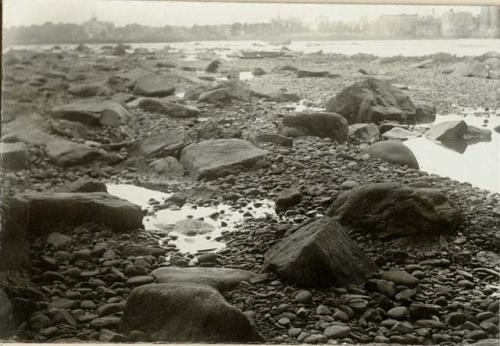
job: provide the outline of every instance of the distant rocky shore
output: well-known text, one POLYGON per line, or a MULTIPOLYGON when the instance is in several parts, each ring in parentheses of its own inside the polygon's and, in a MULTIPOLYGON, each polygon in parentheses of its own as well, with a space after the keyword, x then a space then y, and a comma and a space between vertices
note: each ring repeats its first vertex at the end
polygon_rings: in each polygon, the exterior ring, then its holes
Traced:
POLYGON ((303 54, 284 49, 280 54, 262 52, 224 61, 208 50, 200 60, 186 61, 181 51, 134 49, 121 44, 96 51, 82 44, 74 50, 10 51, 4 54, 1 151, 2 157, 0 260, 0 334, 3 340, 22 342, 87 342, 328 343, 459 344, 498 345, 499 302, 500 194, 420 171, 419 162, 403 141, 421 135, 444 146, 490 140, 493 131, 458 121, 433 124, 437 114, 465 114, 474 108, 500 111, 500 53, 491 52, 477 57, 459 58, 442 52, 433 56, 380 58, 371 55, 303 54), (190 218, 174 224, 170 231, 144 230, 144 218, 164 210, 177 210, 185 205, 209 207, 224 203, 243 213, 243 224, 216 239, 227 244, 223 250, 186 253, 162 238, 210 234, 215 226, 190 218), (150 200, 148 210, 108 193, 106 183, 128 183, 172 193, 167 200, 150 200), (274 202, 277 217, 257 217, 252 211, 265 199, 274 202), (424 122, 430 129, 417 128, 424 122))

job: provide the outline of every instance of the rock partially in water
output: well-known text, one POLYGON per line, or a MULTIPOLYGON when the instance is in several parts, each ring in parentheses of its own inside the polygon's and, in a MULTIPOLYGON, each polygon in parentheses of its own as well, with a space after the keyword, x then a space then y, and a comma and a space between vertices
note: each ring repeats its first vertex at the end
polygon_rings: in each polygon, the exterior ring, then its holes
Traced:
POLYGON ((29 208, 29 227, 30 231, 37 233, 48 231, 59 225, 66 226, 77 226, 86 223, 103 223, 113 228, 117 231, 123 231, 140 228, 142 227, 142 222, 143 214, 140 207, 129 202, 103 192, 83 193, 45 192, 41 193, 27 193, 18 195, 18 198, 27 201, 29 208))
POLYGON ((231 342, 235 343, 262 342, 263 340, 247 316, 227 302, 217 290, 211 286, 185 282, 187 283, 145 285, 133 290, 128 299, 121 326, 122 330, 127 333, 133 330, 139 330, 150 336, 153 341, 174 342, 189 342, 218 343, 231 342))
POLYGON ((446 121, 435 125, 426 133, 426 137, 435 140, 443 142, 462 140, 465 140, 467 135, 468 129, 467 124, 462 120, 458 121, 446 121))
POLYGON ((248 281, 255 276, 255 273, 249 271, 237 269, 225 268, 190 267, 190 268, 165 267, 156 269, 150 274, 160 283, 172 283, 187 282, 205 284, 213 287, 222 292, 235 288, 243 281, 248 281))
POLYGON ((338 218, 339 222, 359 231, 380 236, 414 236, 437 235, 455 231, 462 222, 463 217, 456 204, 449 200, 447 196, 438 190, 430 188, 414 188, 397 183, 376 183, 362 186, 353 189, 340 195, 327 210, 327 215, 338 218))
POLYGON ((363 81, 358 82, 344 89, 338 94, 327 102, 326 107, 326 111, 337 113, 345 117, 350 124, 365 122, 397 121, 403 123, 410 121, 417 123, 426 122, 432 122, 435 117, 435 110, 427 106, 423 107, 415 103, 401 90, 384 81, 373 78, 369 78, 363 81))
POLYGON ((188 236, 194 236, 201 235, 213 232, 215 228, 213 225, 204 222, 200 220, 188 219, 182 220, 177 222, 174 226, 172 230, 177 233, 188 236))
POLYGON ((17 269, 28 261, 28 239, 29 205, 24 199, 20 198, 6 196, 2 196, 0 203, 1 208, 0 219, 1 230, 0 233, 0 270, 17 269))
POLYGON ((300 225, 296 231, 282 240, 267 251, 265 255, 264 269, 276 272, 282 279, 304 286, 317 286, 336 285, 345 286, 350 284, 363 282, 366 278, 377 270, 377 266, 366 257, 351 239, 347 235, 339 223, 328 217, 311 219, 300 225))
POLYGON ((370 143, 378 139, 380 135, 380 131, 376 124, 370 123, 371 124, 362 123, 357 124, 349 125, 348 132, 349 138, 353 139, 360 142, 365 142, 370 143))
POLYGON ((339 114, 324 112, 318 112, 305 111, 287 115, 283 118, 284 131, 286 135, 295 137, 300 136, 317 136, 323 138, 331 138, 341 143, 347 141, 348 131, 348 125, 346 119, 339 114))
POLYGON ((182 149, 180 161, 194 179, 211 178, 227 174, 228 169, 236 165, 251 165, 266 155, 267 151, 255 147, 250 143, 246 141, 237 139, 220 139, 216 140, 209 140, 191 144, 182 149))
POLYGON ((388 140, 375 143, 370 146, 363 151, 372 157, 380 159, 387 162, 404 166, 408 166, 410 168, 419 169, 418 163, 414 155, 411 150, 404 145, 399 141, 390 141, 388 140))

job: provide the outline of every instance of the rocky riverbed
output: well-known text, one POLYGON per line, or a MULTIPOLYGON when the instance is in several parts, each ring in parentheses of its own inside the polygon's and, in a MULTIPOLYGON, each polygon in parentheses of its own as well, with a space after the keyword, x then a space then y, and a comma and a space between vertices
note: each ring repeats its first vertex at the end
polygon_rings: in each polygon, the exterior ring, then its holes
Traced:
POLYGON ((418 136, 448 148, 496 139, 499 129, 493 125, 500 114, 499 53, 460 58, 443 53, 425 57, 380 58, 372 55, 304 54, 287 50, 265 57, 242 54, 241 59, 223 60, 207 51, 203 59, 187 60, 177 51, 134 49, 119 45, 97 50, 83 46, 45 51, 13 51, 5 53, 2 116, 2 236, 0 240, 0 317, 2 338, 13 341, 40 342, 211 342, 457 344, 466 343, 498 344, 500 217, 500 194, 419 170, 419 161, 403 142, 418 136), (480 108, 484 126, 456 120, 434 125, 436 114, 472 116, 470 109, 480 108))

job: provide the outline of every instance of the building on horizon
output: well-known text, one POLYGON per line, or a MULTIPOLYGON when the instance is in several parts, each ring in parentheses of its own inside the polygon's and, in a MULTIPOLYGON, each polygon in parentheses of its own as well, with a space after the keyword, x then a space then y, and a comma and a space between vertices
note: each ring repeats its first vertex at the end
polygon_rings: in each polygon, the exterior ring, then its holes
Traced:
POLYGON ((479 36, 489 38, 500 38, 500 6, 482 6, 481 9, 479 21, 479 36))
POLYGON ((441 37, 441 20, 431 16, 423 18, 420 22, 416 24, 415 33, 415 38, 437 38, 441 37))
POLYGON ((414 37, 416 32, 416 28, 421 19, 418 15, 411 15, 402 14, 398 15, 382 15, 376 20, 374 29, 376 34, 386 37, 414 37))
POLYGON ((87 21, 81 24, 83 30, 89 39, 100 38, 104 38, 108 37, 110 33, 115 29, 113 22, 102 22, 98 21, 95 15, 87 21))
POLYGON ((451 10, 443 14, 441 21, 441 33, 442 37, 449 38, 468 38, 473 36, 476 30, 476 26, 475 22, 474 17, 471 13, 467 12, 455 12, 451 10))

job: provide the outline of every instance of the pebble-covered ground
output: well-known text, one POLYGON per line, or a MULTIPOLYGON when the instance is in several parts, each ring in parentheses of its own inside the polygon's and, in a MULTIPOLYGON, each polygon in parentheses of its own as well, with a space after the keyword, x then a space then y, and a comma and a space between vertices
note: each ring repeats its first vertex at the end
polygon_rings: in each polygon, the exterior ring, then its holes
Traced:
MULTIPOLYGON (((295 140, 292 148, 260 143, 270 153, 252 170, 237 170, 222 178, 194 183, 186 177, 155 181, 157 189, 170 192, 182 191, 193 187, 210 186, 210 193, 192 200, 201 207, 224 203, 240 208, 264 199, 274 200, 279 192, 290 187, 301 188, 302 202, 286 211, 277 211, 277 217, 254 218, 250 212, 245 215, 245 221, 235 231, 224 233, 220 240, 226 243, 226 248, 201 260, 199 265, 237 268, 260 272, 265 252, 282 238, 290 227, 314 216, 321 215, 338 195, 359 185, 374 182, 399 182, 415 186, 439 188, 460 207, 465 219, 458 232, 437 238, 383 240, 349 231, 349 235, 382 270, 404 272, 416 280, 410 284, 403 279, 394 286, 370 283, 358 286, 312 289, 294 286, 267 272, 223 295, 227 300, 250 316, 268 343, 380 343, 452 345, 499 338, 498 320, 499 305, 500 195, 464 183, 368 158, 360 154, 365 145, 346 143, 341 145, 329 140, 308 137, 295 140)), ((149 336, 139 333, 118 337, 120 318, 131 288, 153 281, 150 271, 161 266, 189 266, 196 254, 185 254, 167 243, 160 247, 161 231, 117 233, 98 225, 82 225, 58 239, 32 236, 30 240, 30 266, 21 272, 1 273, 0 283, 9 296, 20 297, 14 302, 26 321, 15 329, 11 340, 35 342, 86 341, 147 341, 149 336)), ((221 70, 251 71, 256 66, 270 72, 274 67, 288 64, 310 70, 326 70, 339 76, 335 78, 296 78, 295 73, 269 73, 247 81, 254 90, 282 89, 299 95, 306 106, 322 108, 328 99, 347 86, 366 77, 359 69, 401 85, 412 98, 434 102, 439 114, 462 113, 472 108, 500 109, 500 80, 446 75, 441 71, 459 58, 439 60, 428 68, 418 69, 410 66, 424 58, 384 58, 322 54, 312 54, 270 59, 224 61, 221 70)), ((183 128, 201 138, 240 137, 264 128, 275 129, 285 114, 295 110, 295 105, 254 99, 250 102, 235 101, 222 105, 197 104, 201 112, 198 119, 174 119, 134 109, 131 124, 117 128, 97 128, 88 130, 86 139, 98 142, 123 160, 128 156, 127 147, 115 150, 108 144, 130 142, 169 128, 183 128)), ((29 169, 2 173, 2 195, 31 190, 45 191, 63 186, 82 177, 94 178, 106 183, 121 182, 147 186, 149 176, 141 169, 99 161, 91 165, 66 168, 54 165, 39 147, 30 147, 29 169)), ((176 92, 186 91, 196 74, 180 68, 187 66, 202 70, 210 60, 184 61, 160 51, 147 58, 132 54, 111 61, 94 53, 78 59, 72 55, 51 68, 91 81, 105 80, 117 71, 88 70, 88 65, 109 64, 124 72, 136 67, 151 67, 162 73, 170 70, 154 64, 169 61, 177 66, 169 71, 184 76, 176 85, 176 92)), ((21 88, 29 73, 39 71, 45 65, 35 63, 25 71, 15 70, 4 93, 15 113, 24 98, 23 106, 41 113, 43 127, 50 107, 71 98, 62 86, 21 88)))

